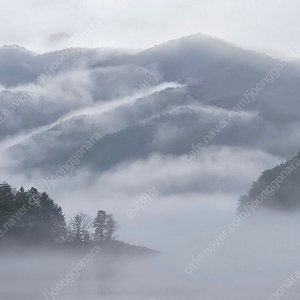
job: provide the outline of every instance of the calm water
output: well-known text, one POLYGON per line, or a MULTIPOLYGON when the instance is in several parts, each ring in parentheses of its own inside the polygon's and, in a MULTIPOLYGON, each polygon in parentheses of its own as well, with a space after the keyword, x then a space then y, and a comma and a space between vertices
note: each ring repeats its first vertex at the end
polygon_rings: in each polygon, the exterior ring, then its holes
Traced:
MULTIPOLYGON (((184 270, 192 262, 192 257, 201 254, 203 250, 217 235, 225 227, 205 228, 199 229, 199 238, 194 237, 190 240, 170 242, 165 248, 163 254, 151 257, 135 258, 117 258, 113 256, 104 256, 101 252, 81 270, 76 273, 63 288, 55 297, 51 297, 47 291, 51 291, 76 265, 82 259, 83 255, 72 256, 68 254, 51 255, 41 254, 33 250, 25 253, 20 252, 0 255, 0 300, 20 300, 47 299, 44 293, 51 299, 72 300, 120 299, 124 300, 147 299, 163 300, 221 299, 225 300, 258 299, 268 299, 295 271, 300 270, 299 241, 299 223, 291 222, 283 222, 279 224, 264 221, 262 225, 245 224, 218 245, 214 251, 197 267, 192 274, 187 275, 184 270)), ((300 284, 300 279, 297 279, 279 299, 299 300, 300 284)))

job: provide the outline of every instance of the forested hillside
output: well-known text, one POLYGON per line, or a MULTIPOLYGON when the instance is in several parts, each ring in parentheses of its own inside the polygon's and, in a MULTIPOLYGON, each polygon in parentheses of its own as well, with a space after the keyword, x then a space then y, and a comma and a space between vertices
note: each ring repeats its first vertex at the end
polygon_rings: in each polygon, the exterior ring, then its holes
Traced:
POLYGON ((251 204, 254 201, 259 204, 258 208, 265 208, 275 210, 291 210, 300 209, 300 152, 296 157, 271 169, 265 170, 252 187, 247 195, 241 196, 239 203, 238 211, 240 212, 244 211, 246 206, 251 204))
POLYGON ((26 191, 22 186, 18 191, 4 181, 0 186, 0 238, 8 238, 23 242, 31 242, 81 243, 110 241, 115 239, 115 234, 118 229, 118 222, 114 221, 114 216, 100 209, 94 219, 90 216, 82 212, 78 212, 67 225, 66 223, 62 208, 51 199, 46 192, 40 192, 33 187, 26 191))

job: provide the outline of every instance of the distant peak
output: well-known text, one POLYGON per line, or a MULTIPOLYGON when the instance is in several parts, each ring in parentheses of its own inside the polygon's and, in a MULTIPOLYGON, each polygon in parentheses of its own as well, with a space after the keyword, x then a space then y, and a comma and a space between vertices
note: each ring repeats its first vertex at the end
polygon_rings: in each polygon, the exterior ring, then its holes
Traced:
POLYGON ((0 47, 0 50, 3 49, 15 50, 23 53, 32 53, 33 55, 33 52, 24 47, 17 45, 14 44, 10 45, 4 45, 0 47))

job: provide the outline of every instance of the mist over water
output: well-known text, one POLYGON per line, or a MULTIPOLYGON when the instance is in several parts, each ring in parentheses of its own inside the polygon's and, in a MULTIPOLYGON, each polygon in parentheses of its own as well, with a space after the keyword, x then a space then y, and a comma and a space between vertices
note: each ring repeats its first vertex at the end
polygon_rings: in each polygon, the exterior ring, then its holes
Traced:
MULTIPOLYGON (((236 226, 232 232, 227 228, 236 218, 235 214, 227 213, 216 214, 209 210, 198 215, 200 221, 196 222, 192 217, 187 219, 184 214, 162 244, 163 252, 159 255, 140 257, 115 256, 100 252, 82 270, 75 272, 70 281, 57 295, 55 299, 70 300, 88 299, 86 300, 103 299, 220 299, 267 299, 299 269, 299 250, 300 243, 297 237, 300 223, 298 214, 290 215, 274 215, 262 214, 253 216, 236 226), (204 255, 204 251, 214 240, 216 247, 212 252, 205 251, 208 255, 191 274, 187 274, 185 270, 192 262, 192 257, 204 255), (228 237, 217 245, 217 237, 224 229, 228 237), (193 233, 189 230, 194 227, 193 233)), ((15 247, 14 250, 2 253, 0 260, 1 266, 0 275, 2 279, 0 293, 2 299, 13 300, 46 299, 43 293, 52 289, 81 261, 85 253, 78 254, 62 252, 40 251, 34 247, 25 249, 15 247)), ((286 299, 298 299, 300 287, 300 279, 296 279, 291 287, 284 292, 286 299)))

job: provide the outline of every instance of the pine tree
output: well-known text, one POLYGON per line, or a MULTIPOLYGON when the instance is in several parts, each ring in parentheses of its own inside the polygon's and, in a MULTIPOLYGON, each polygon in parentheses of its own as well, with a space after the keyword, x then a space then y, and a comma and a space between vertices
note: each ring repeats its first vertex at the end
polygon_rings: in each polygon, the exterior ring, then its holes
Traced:
POLYGON ((106 212, 102 210, 97 211, 97 215, 93 223, 93 227, 95 228, 95 232, 94 236, 96 241, 104 241, 105 237, 105 233, 107 220, 108 216, 106 212))
POLYGON ((105 240, 114 240, 116 236, 115 235, 115 234, 119 228, 118 222, 114 220, 114 218, 112 214, 109 214, 107 218, 107 220, 105 230, 105 240))
POLYGON ((42 239, 48 240, 52 240, 50 241, 56 240, 58 241, 63 240, 66 234, 66 227, 65 218, 62 211, 62 208, 55 203, 51 198, 49 198, 48 194, 44 192, 40 195, 39 204, 39 213, 40 233, 45 237, 42 239))
POLYGON ((13 227, 11 230, 10 234, 14 234, 20 236, 25 239, 30 239, 30 240, 34 239, 38 227, 37 222, 37 217, 35 207, 31 207, 29 203, 29 195, 27 191, 25 191, 23 187, 20 187, 15 196, 14 202, 15 204, 15 214, 18 210, 18 209, 22 208, 27 211, 13 227))
POLYGON ((0 225, 2 229, 4 227, 3 226, 12 215, 14 213, 15 209, 14 196, 15 198, 15 192, 11 186, 8 183, 4 182, 0 184, 0 225))

